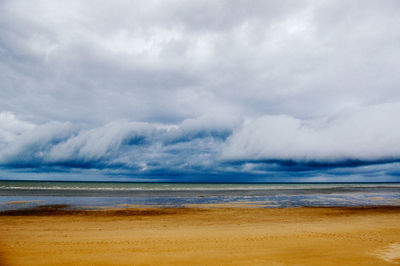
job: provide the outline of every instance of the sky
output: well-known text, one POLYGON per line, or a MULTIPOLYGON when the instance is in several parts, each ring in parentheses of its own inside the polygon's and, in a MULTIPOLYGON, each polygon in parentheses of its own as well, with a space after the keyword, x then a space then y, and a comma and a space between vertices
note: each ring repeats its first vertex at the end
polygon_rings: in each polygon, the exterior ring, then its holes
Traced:
POLYGON ((400 2, 396 0, 312 1, 295 0, 269 1, 178 0, 158 1, 141 0, 89 1, 1 0, 0 5, 0 180, 47 180, 208 182, 400 182, 400 2))

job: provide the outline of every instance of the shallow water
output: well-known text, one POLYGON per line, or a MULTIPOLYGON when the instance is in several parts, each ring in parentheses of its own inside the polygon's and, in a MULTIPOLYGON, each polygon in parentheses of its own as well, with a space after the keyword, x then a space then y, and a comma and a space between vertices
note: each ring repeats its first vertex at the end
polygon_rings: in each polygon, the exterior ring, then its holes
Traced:
POLYGON ((14 181, 0 181, 0 210, 20 209, 52 204, 66 204, 74 208, 125 207, 131 205, 153 205, 171 207, 178 207, 201 204, 231 204, 228 206, 248 206, 270 208, 278 207, 329 206, 378 206, 383 205, 400 206, 400 183, 311 183, 282 184, 277 183, 269 184, 221 184, 159 183, 117 183, 95 182, 36 182, 14 181))

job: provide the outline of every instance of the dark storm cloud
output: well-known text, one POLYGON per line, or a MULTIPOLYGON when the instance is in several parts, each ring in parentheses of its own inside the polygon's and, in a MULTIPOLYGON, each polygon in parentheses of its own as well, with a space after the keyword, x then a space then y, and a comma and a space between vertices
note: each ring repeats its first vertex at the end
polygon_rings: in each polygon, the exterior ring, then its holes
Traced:
MULTIPOLYGON (((395 165, 400 157, 400 150, 396 148, 400 134, 397 120, 400 98, 398 70, 400 66, 400 6, 398 1, 354 1, 350 3, 338 1, 122 1, 14 1, 0 2, 0 162, 5 168, 21 167, 58 169, 111 169, 125 175, 200 176, 209 175, 221 179, 239 174, 255 181, 258 176, 288 178, 288 172, 304 172, 321 179, 335 175, 334 169, 352 169, 367 177, 360 167, 366 165, 395 165)), ((350 175, 358 181, 357 172, 350 175)))
POLYGON ((0 153, 0 164, 12 168, 68 167, 73 168, 87 168, 132 170, 144 175, 154 175, 161 172, 165 174, 169 172, 176 173, 200 172, 205 169, 212 172, 212 168, 217 166, 215 160, 220 151, 222 144, 230 134, 237 120, 225 118, 221 121, 211 117, 202 117, 195 119, 188 119, 177 125, 152 124, 143 122, 115 121, 102 126, 88 129, 77 129, 70 123, 51 122, 40 125, 31 125, 27 126, 12 115, 3 115, 4 120, 11 121, 16 125, 20 124, 26 126, 22 133, 4 130, 3 148, 0 153))

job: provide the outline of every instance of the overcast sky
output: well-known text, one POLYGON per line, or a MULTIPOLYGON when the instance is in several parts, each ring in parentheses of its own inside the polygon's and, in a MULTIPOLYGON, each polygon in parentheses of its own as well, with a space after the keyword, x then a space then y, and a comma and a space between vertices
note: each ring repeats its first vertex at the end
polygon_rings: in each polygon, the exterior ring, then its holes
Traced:
POLYGON ((400 2, 396 0, 312 1, 216 1, 122 1, 38 1, 2 0, 0 4, 0 179, 112 180, 253 182, 308 181, 400 181, 400 2))

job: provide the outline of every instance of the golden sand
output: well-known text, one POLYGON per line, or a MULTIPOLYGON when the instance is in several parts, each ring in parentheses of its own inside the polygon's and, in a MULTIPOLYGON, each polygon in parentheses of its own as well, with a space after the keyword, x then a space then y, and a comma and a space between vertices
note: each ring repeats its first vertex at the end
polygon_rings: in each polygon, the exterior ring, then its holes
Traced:
POLYGON ((292 265, 387 265, 400 263, 400 208, 392 207, 360 208, 295 208, 273 209, 251 208, 223 208, 214 206, 210 208, 183 208, 179 209, 147 208, 134 208, 114 210, 79 211, 64 211, 54 208, 21 212, 13 212, 0 215, 0 265, 7 265, 292 265))

